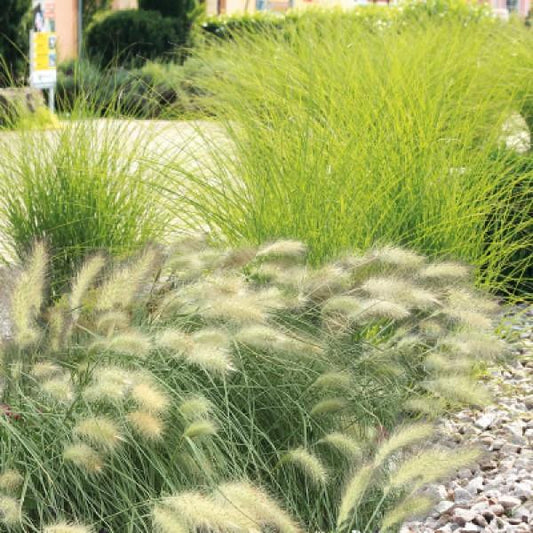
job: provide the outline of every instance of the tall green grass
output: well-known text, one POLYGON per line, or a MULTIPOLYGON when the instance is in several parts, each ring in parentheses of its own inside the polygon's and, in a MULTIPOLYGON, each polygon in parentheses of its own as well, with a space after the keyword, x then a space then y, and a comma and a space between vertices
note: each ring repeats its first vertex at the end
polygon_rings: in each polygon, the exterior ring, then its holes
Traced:
POLYGON ((0 226, 3 258, 23 258, 36 239, 46 241, 52 253, 52 277, 56 290, 71 277, 81 258, 93 251, 105 248, 114 253, 130 252, 161 236, 164 226, 164 219, 151 183, 153 176, 144 161, 149 142, 148 136, 127 122, 113 121, 72 120, 63 123, 60 129, 47 132, 17 132, 1 137, 2 149, 0 156, 0 226))
POLYGON ((282 32, 237 33, 227 42, 199 51, 199 60, 216 65, 206 87, 215 96, 214 113, 223 123, 233 150, 212 142, 213 162, 205 173, 189 173, 176 166, 176 211, 194 226, 201 222, 232 242, 257 242, 276 237, 300 238, 310 244, 312 262, 320 263, 344 250, 367 249, 377 243, 406 244, 432 256, 460 258, 476 265, 480 285, 513 292, 531 263, 527 236, 532 223, 527 210, 512 208, 526 202, 532 172, 517 171, 520 166, 512 154, 498 149, 502 144, 502 128, 511 115, 523 107, 525 95, 531 95, 533 36, 521 23, 503 23, 488 17, 470 17, 466 14, 400 16, 368 19, 343 13, 302 17, 298 24, 287 25, 282 32), (498 214, 497 230, 491 222, 494 213, 498 214))

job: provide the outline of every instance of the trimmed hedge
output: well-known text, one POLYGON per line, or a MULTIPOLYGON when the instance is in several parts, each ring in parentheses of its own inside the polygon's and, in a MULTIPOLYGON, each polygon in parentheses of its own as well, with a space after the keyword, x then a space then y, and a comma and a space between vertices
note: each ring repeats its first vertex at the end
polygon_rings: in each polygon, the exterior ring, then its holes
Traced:
POLYGON ((149 60, 179 56, 179 48, 187 44, 190 28, 187 21, 163 16, 158 12, 154 11, 132 10, 124 10, 111 13, 90 25, 86 34, 86 48, 89 59, 104 67, 114 63, 126 67, 140 67, 149 60))

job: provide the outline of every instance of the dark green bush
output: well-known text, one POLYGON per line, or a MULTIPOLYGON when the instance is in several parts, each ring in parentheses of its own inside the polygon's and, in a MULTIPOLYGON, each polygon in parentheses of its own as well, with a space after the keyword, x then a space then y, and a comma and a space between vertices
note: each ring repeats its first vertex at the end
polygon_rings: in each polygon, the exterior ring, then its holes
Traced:
POLYGON ((114 12, 90 25, 86 34, 86 49, 89 58, 103 66, 108 66, 114 63, 124 67, 140 67, 148 60, 176 57, 177 51, 188 42, 189 26, 187 21, 162 16, 159 12, 138 10, 124 10, 114 12))
POLYGON ((182 19, 186 18, 188 13, 195 7, 196 2, 193 0, 139 0, 139 8, 143 10, 153 11, 157 11, 162 15, 166 17, 172 17, 182 19))
POLYGON ((69 61, 60 65, 58 70, 57 105, 60 112, 72 113, 79 111, 85 111, 98 116, 122 116, 138 118, 178 118, 204 116, 206 112, 204 102, 206 94, 200 87, 199 79, 205 75, 206 66, 190 57, 184 64, 148 62, 140 69, 127 70, 121 67, 102 69, 88 61, 69 61))
POLYGON ((0 86, 6 86, 24 76, 26 68, 26 61, 24 56, 28 53, 28 45, 29 41, 28 30, 28 19, 25 15, 29 12, 30 0, 2 0, 2 4, 0 8, 0 86))

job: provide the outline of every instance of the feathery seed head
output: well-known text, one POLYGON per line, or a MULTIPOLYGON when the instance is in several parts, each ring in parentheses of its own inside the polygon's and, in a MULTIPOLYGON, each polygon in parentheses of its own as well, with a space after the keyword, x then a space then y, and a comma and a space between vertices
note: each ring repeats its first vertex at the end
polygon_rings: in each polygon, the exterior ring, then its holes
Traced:
POLYGON ((197 492, 184 492, 177 495, 164 498, 161 503, 173 512, 177 522, 181 522, 187 531, 237 532, 250 530, 250 521, 243 512, 231 506, 222 504, 212 498, 197 492))
POLYGON ((304 293, 306 297, 313 301, 318 302, 345 291, 350 286, 350 273, 346 271, 338 265, 327 265, 314 272, 310 273, 304 285, 304 293))
POLYGON ((111 310, 101 314, 97 319, 96 326, 97 331, 109 335, 118 330, 124 330, 128 328, 130 324, 130 317, 126 312, 118 310, 111 310))
POLYGON ((10 527, 14 527, 19 524, 21 520, 21 516, 20 503, 15 498, 8 496, 4 496, 0 495, 0 524, 10 527))
POLYGON ((98 254, 86 261, 77 274, 73 281, 70 297, 70 307, 75 321, 80 315, 84 299, 89 289, 95 281, 106 264, 106 260, 103 256, 98 254))
POLYGON ((101 311, 106 311, 118 308, 125 309, 131 305, 150 277, 153 273, 160 258, 156 248, 147 248, 138 259, 124 266, 115 269, 110 276, 101 286, 98 291, 98 297, 96 305, 96 310, 101 311))
POLYGON ((0 491, 10 493, 14 493, 21 487, 24 480, 23 476, 17 470, 11 469, 7 469, 0 474, 0 491))
POLYGON ((447 406, 445 401, 440 398, 425 396, 423 397, 415 397, 410 399, 405 402, 404 407, 406 411, 411 411, 415 413, 421 413, 433 418, 441 414, 445 411, 447 406))
POLYGON ((170 403, 170 397, 152 383, 142 382, 133 386, 131 390, 131 397, 138 405, 148 412, 157 413, 164 412, 168 407, 170 403))
POLYGON ((300 448, 292 449, 283 455, 280 461, 281 464, 288 464, 294 466, 299 470, 314 484, 318 486, 326 484, 328 476, 325 467, 318 458, 303 447, 298 447, 300 448))
POLYGON ((152 511, 152 519, 155 529, 159 533, 190 533, 190 528, 179 519, 176 515, 176 513, 167 507, 160 505, 156 505, 152 511))
POLYGON ((83 443, 77 443, 66 446, 63 455, 65 461, 71 462, 86 472, 95 474, 101 472, 103 468, 103 461, 99 453, 88 445, 83 443))
POLYGON ((62 369, 56 364, 49 361, 42 361, 35 364, 31 369, 30 374, 39 380, 53 377, 60 373, 61 373, 62 369))
POLYGON ((347 315, 359 313, 362 309, 361 301, 351 296, 344 295, 340 295, 328 299, 324 304, 321 311, 325 314, 340 314, 347 315))
POLYGON ((492 329, 493 323, 489 317, 478 312, 465 310, 458 308, 443 308, 442 313, 460 326, 471 329, 488 331, 492 329))
POLYGON ((210 401, 206 398, 202 396, 193 396, 183 401, 179 407, 179 411, 186 420, 195 420, 205 418, 211 413, 213 407, 210 401))
POLYGON ((218 487, 217 496, 222 502, 226 502, 231 506, 240 510, 253 521, 252 525, 254 530, 259 527, 261 531, 274 529, 282 533, 302 533, 301 529, 292 519, 286 511, 282 509, 278 503, 263 490, 253 486, 250 483, 243 481, 222 484, 218 487))
POLYGON ((251 261, 255 257, 257 250, 251 247, 244 248, 239 248, 232 250, 227 251, 222 261, 221 266, 222 268, 231 269, 238 269, 243 267, 251 261))
POLYGON ((450 402, 468 405, 480 406, 487 405, 490 401, 491 397, 487 389, 467 377, 457 376, 443 376, 433 380, 424 383, 425 388, 442 398, 450 402))
POLYGON ((305 256, 307 252, 307 247, 301 242, 293 240, 279 240, 272 243, 262 246, 257 253, 257 257, 262 258, 290 258, 299 259, 305 256))
POLYGON ((457 263, 447 262, 431 264, 421 269, 419 274, 422 279, 433 281, 447 282, 457 280, 463 280, 469 277, 470 273, 470 269, 463 265, 457 263))
POLYGON ((313 343, 311 339, 308 340, 295 338, 281 332, 269 326, 255 325, 241 329, 234 338, 239 343, 255 350, 284 352, 286 353, 305 357, 322 352, 322 347, 317 343, 313 343))
POLYGON ((374 471, 372 465, 365 465, 354 473, 349 480, 343 492, 337 518, 337 528, 341 528, 350 518, 354 509, 358 506, 364 494, 370 485, 371 484, 374 471))
POLYGON ((425 484, 439 480, 446 477, 456 470, 470 465, 479 457, 480 453, 477 449, 450 450, 430 449, 422 452, 401 462, 396 471, 390 476, 389 483, 390 488, 396 488, 403 487, 414 484, 419 487, 425 484))
POLYGON ((321 416, 329 414, 337 414, 341 411, 347 407, 347 401, 343 398, 327 398, 316 403, 312 408, 310 412, 311 416, 321 416))
POLYGON ((44 301, 44 293, 48 258, 44 244, 37 242, 34 246, 28 262, 27 268, 22 271, 15 282, 11 297, 11 317, 15 328, 14 339, 18 347, 25 348, 35 343, 40 339, 41 333, 37 326, 36 321, 44 301))
POLYGON ((349 389, 353 386, 353 381, 352 377, 349 373, 345 372, 327 372, 320 375, 315 381, 312 386, 316 388, 319 388, 327 390, 335 389, 338 390, 344 390, 349 389))
POLYGON ((87 526, 72 523, 64 522, 60 522, 55 524, 49 525, 44 528, 43 533, 93 533, 93 529, 87 526))
POLYGON ((120 430, 115 422, 109 418, 100 416, 88 418, 80 422, 75 426, 73 431, 76 436, 86 439, 91 444, 106 450, 111 450, 117 447, 123 439, 120 434, 120 430))
POLYGON ((377 451, 374 459, 374 463, 376 467, 381 465, 388 457, 397 451, 406 447, 410 446, 427 439, 435 433, 432 424, 418 423, 402 427, 395 431, 380 447, 377 451))
POLYGON ((84 398, 89 401, 102 401, 119 402, 124 400, 127 394, 136 381, 136 376, 134 372, 119 367, 109 366, 99 368, 94 372, 92 382, 85 390, 83 394, 84 398))
POLYGON ((425 257, 412 251, 392 246, 386 246, 372 252, 370 256, 385 264, 408 269, 412 269, 420 267, 426 261, 425 257))
POLYGON ((398 303, 417 308, 424 308, 431 307, 439 303, 437 299, 430 291, 419 288, 412 284, 404 280, 396 278, 380 277, 374 277, 369 279, 360 287, 372 297, 382 300, 398 303))
POLYGON ((319 444, 325 445, 335 450, 347 458, 351 460, 359 459, 362 455, 362 451, 360 443, 352 437, 340 432, 333 432, 326 435, 316 443, 319 444))
POLYGON ((434 320, 426 320, 421 322, 418 326, 418 328, 421 334, 431 339, 437 339, 447 334, 448 330, 445 328, 438 322, 434 320))
POLYGON ((105 345, 107 349, 113 352, 136 356, 142 358, 146 357, 150 352, 152 348, 152 343, 150 338, 138 331, 134 330, 122 332, 112 337, 106 341, 105 345))
POLYGON ((419 494, 415 494, 406 498, 386 513, 383 518, 381 523, 382 531, 386 531, 403 522, 408 519, 424 514, 431 509, 435 502, 431 498, 419 494))
POLYGON ((215 423, 210 420, 204 419, 206 420, 198 420, 191 423, 185 430, 183 436, 192 440, 203 437, 208 436, 216 435, 218 429, 215 423))
POLYGON ((168 329, 161 332, 156 339, 156 345, 160 348, 175 352, 176 356, 180 356, 190 353, 193 347, 193 342, 189 335, 179 330, 173 329, 168 329))
POLYGON ((67 373, 63 375, 57 376, 46 380, 41 383, 41 390, 48 396, 54 400, 61 403, 70 403, 74 398, 74 394, 70 377, 67 373))
POLYGON ((508 351, 508 347, 504 341, 492 335, 470 332, 467 334, 452 335, 444 337, 440 340, 439 345, 444 348, 459 355, 468 356, 475 358, 486 360, 491 360, 503 355, 508 351))
POLYGON ((447 298, 449 307, 453 309, 461 308, 461 309, 473 311, 483 314, 490 314, 497 313, 500 308, 497 301, 489 299, 488 295, 477 293, 463 289, 457 289, 453 288, 448 291, 447 298))
POLYGON ((194 333, 191 337, 193 344, 191 351, 185 355, 186 361, 190 364, 197 366, 207 372, 219 375, 223 375, 234 369, 232 363, 231 355, 229 349, 230 343, 228 335, 223 331, 215 329, 205 329, 194 333))
POLYGON ((157 440, 161 438, 164 430, 163 424, 160 418, 148 412, 139 410, 127 414, 127 419, 136 432, 148 440, 157 440))
POLYGON ((397 303, 375 299, 361 300, 362 308, 360 312, 350 314, 350 318, 356 322, 374 319, 401 320, 410 316, 410 311, 402 305, 397 303))

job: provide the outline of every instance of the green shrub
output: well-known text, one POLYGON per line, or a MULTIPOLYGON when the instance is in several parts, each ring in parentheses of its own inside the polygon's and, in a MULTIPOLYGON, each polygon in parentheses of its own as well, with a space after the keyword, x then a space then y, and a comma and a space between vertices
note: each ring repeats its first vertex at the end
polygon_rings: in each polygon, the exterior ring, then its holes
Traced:
POLYGON ((161 234, 160 217, 161 211, 155 203, 153 190, 150 186, 150 174, 143 163, 143 156, 148 141, 138 131, 133 135, 126 124, 85 121, 68 123, 58 130, 45 135, 35 135, 30 132, 2 140, 1 143, 9 143, 9 150, 3 145, 0 175, 0 218, 4 240, 4 251, 13 256, 23 257, 35 239, 45 239, 52 253, 51 272, 54 282, 53 291, 59 290, 79 264, 80 259, 92 250, 105 248, 119 254, 143 245, 161 234))
POLYGON ((319 263, 345 250, 364 250, 380 242, 399 242, 435 257, 460 258, 478 267, 478 282, 492 288, 514 291, 513 284, 531 264, 531 259, 516 253, 529 247, 524 236, 533 224, 525 211, 511 208, 521 204, 524 188, 514 186, 519 180, 525 184, 531 175, 518 171, 517 162, 507 157, 493 159, 494 150, 502 143, 503 124, 522 106, 524 90, 531 82, 525 77, 524 58, 531 60, 532 34, 520 24, 504 23, 489 17, 437 16, 420 14, 416 21, 403 18, 360 23, 356 16, 339 17, 335 12, 331 18, 308 16, 282 35, 270 32, 241 34, 199 52, 199 59, 216 64, 205 88, 213 95, 213 111, 224 123, 229 145, 225 152, 212 140, 213 163, 205 174, 177 171, 177 215, 188 214, 192 225, 206 224, 232 242, 259 242, 273 238, 301 238, 310 244, 312 262, 319 263), (491 239, 487 223, 494 212, 499 212, 500 240, 491 239))
POLYGON ((113 12, 91 24, 87 30, 85 43, 88 57, 102 66, 112 66, 115 62, 122 66, 140 66, 148 60, 178 57, 176 50, 187 43, 189 30, 188 23, 182 20, 164 17, 160 13, 140 10, 123 10, 113 12))
MULTIPOLYGON (((255 249, 213 250, 200 239, 186 238, 167 250, 149 247, 135 257, 110 266, 100 253, 90 257, 74 278, 67 294, 49 309, 44 309, 47 264, 46 249, 38 243, 19 274, 13 273, 11 307, 14 334, 2 352, 0 490, 12 492, 0 498, 1 520, 15 529, 20 515, 4 511, 21 505, 23 531, 58 522, 85 523, 96 531, 153 532, 151 510, 162 531, 193 531, 212 518, 219 525, 227 516, 208 495, 218 486, 240 510, 254 517, 267 496, 256 488, 255 506, 228 481, 234 480, 242 490, 249 481, 280 501, 305 531, 348 531, 352 528, 375 530, 398 519, 398 503, 407 496, 419 497, 422 486, 473 460, 471 451, 429 450, 412 457, 405 450, 429 440, 432 434, 431 423, 409 424, 408 413, 437 413, 446 408, 485 401, 486 393, 469 376, 476 365, 499 354, 505 345, 489 333, 496 304, 469 288, 470 269, 458 264, 431 264, 417 254, 390 247, 359 257, 352 255, 318 270, 304 266, 306 246, 294 241, 274 242, 255 249)), ((278 526, 283 513, 278 509, 263 516, 264 525, 277 525, 281 531, 300 531, 285 514, 285 527, 278 526)))
POLYGON ((190 58, 182 65, 171 63, 148 62, 139 69, 108 68, 103 70, 88 61, 70 61, 60 65, 58 75, 57 98, 57 108, 61 112, 109 117, 113 116, 141 118, 193 118, 209 115, 206 104, 208 96, 201 86, 203 77, 210 74, 211 70, 195 59, 190 58))
POLYGON ((195 4, 194 0, 140 0, 138 8, 149 11, 156 11, 165 17, 173 17, 182 20, 186 20, 188 13, 193 10, 196 4, 195 4))
POLYGON ((27 60, 29 37, 29 19, 28 15, 31 3, 30 0, 3 0, 0 12, 0 87, 11 85, 14 80, 17 81, 23 78, 27 70, 27 60))

